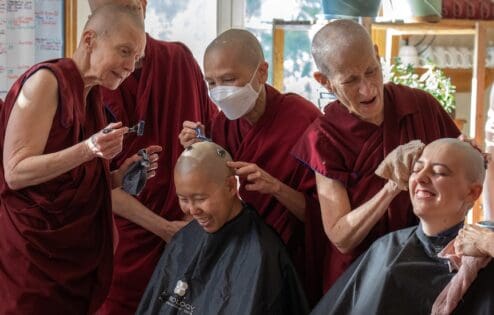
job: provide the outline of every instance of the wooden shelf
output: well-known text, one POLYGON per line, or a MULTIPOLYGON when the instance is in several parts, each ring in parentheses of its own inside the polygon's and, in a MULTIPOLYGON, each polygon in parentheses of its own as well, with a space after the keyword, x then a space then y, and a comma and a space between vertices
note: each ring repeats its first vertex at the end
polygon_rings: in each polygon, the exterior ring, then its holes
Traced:
POLYGON ((449 19, 444 19, 436 23, 412 23, 394 22, 396 23, 388 22, 379 22, 373 23, 372 28, 376 30, 384 30, 393 32, 394 35, 424 35, 422 34, 431 35, 475 35, 477 26, 479 24, 487 28, 494 28, 494 21, 486 20, 471 20, 449 19))
MULTIPOLYGON (((452 82, 456 87, 456 91, 462 93, 469 93, 473 90, 471 89, 472 85, 472 69, 452 68, 442 68, 446 76, 450 77, 452 82)), ((487 87, 491 85, 494 81, 494 68, 486 68, 485 75, 485 86, 487 87)), ((427 70, 424 68, 417 68, 417 73, 420 74, 424 73, 427 70)))

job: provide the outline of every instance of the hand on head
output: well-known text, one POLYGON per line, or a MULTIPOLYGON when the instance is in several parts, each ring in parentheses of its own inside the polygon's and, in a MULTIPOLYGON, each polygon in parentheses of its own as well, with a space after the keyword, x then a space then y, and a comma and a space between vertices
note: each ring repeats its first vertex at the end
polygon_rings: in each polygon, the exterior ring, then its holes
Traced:
POLYGON ((421 154, 425 146, 420 140, 413 140, 406 144, 401 145, 395 148, 393 151, 388 154, 375 171, 375 174, 381 177, 395 182, 400 190, 408 190, 408 181, 415 161, 421 154))
POLYGON ((249 191, 256 191, 260 193, 274 195, 280 191, 280 181, 273 177, 268 173, 258 166, 257 164, 240 161, 231 161, 226 164, 234 170, 236 175, 244 179, 248 182, 245 186, 245 189, 249 191))
POLYGON ((184 121, 183 124, 183 128, 179 134, 179 139, 181 144, 184 148, 189 146, 194 143, 198 142, 202 141, 201 140, 197 138, 197 128, 201 129, 203 136, 205 133, 205 129, 204 125, 200 122, 184 121))

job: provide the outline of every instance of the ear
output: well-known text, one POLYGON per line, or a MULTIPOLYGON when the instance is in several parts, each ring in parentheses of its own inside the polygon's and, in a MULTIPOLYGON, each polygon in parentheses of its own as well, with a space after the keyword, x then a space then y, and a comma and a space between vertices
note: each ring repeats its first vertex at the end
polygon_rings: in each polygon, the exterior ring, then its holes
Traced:
POLYGON ((81 42, 84 48, 89 52, 91 52, 94 47, 96 37, 96 33, 94 30, 88 29, 84 31, 81 36, 81 42))
POLYGON ((265 61, 260 64, 258 69, 260 84, 264 84, 267 82, 268 76, 268 72, 269 66, 267 62, 265 61))
POLYGON ((316 81, 323 86, 329 91, 327 92, 333 93, 333 90, 331 82, 327 77, 326 75, 319 71, 317 71, 313 73, 313 76, 316 81))
POLYGON ((465 199, 465 203, 468 205, 468 209, 469 209, 473 206, 475 202, 480 196, 482 192, 482 185, 476 184, 472 184, 468 193, 465 199))
POLYGON ((237 195, 238 190, 237 187, 238 184, 237 179, 234 175, 227 177, 226 182, 227 188, 229 193, 233 196, 237 195))

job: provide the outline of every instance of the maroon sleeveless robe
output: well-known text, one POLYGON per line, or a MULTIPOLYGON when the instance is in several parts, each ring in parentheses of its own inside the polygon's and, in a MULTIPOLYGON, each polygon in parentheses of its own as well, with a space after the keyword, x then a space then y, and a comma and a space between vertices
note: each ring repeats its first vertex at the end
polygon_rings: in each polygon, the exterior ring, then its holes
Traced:
MULTIPOLYGON (((3 164, 0 168, 1 177, 0 188, 0 254, 0 314, 92 314, 102 304, 108 292, 112 273, 112 221, 109 167, 106 161, 96 158, 46 182, 17 190, 10 190, 5 182, 3 164)), ((84 85, 81 76, 72 59, 59 59, 36 65, 29 70, 13 85, 0 112, 0 142, 2 158, 6 126, 12 109, 23 84, 28 77, 41 68, 50 69, 58 79, 59 102, 44 152, 46 154, 59 151, 80 142, 104 127, 105 119, 98 89, 93 88, 84 107, 84 85)))

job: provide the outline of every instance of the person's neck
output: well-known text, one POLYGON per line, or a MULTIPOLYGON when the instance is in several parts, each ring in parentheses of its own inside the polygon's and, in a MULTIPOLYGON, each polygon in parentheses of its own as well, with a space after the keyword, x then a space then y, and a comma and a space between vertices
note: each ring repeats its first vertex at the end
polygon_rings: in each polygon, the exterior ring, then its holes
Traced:
POLYGON ((256 103, 253 109, 243 117, 246 119, 251 125, 253 125, 258 122, 264 113, 266 108, 266 90, 264 85, 263 85, 260 92, 259 96, 256 101, 256 103))
POLYGON ((243 206, 241 200, 238 198, 236 198, 233 203, 232 206, 232 211, 230 217, 228 221, 230 221, 235 218, 239 215, 243 208, 243 206))
POLYGON ((450 218, 452 219, 441 220, 437 220, 437 222, 431 222, 431 220, 421 220, 422 229, 425 235, 432 237, 437 236, 442 233, 464 221, 464 218, 450 218))
POLYGON ((84 85, 84 100, 86 99, 91 89, 97 84, 93 77, 89 72, 89 62, 87 57, 83 51, 76 49, 72 57, 72 59, 76 66, 82 78, 84 85))

